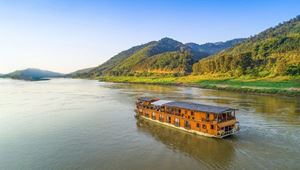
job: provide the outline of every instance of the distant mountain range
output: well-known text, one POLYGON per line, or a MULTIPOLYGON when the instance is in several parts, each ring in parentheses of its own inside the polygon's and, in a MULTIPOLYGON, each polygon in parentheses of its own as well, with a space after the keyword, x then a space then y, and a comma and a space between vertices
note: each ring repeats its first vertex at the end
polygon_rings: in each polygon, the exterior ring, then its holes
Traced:
POLYGON ((225 42, 209 43, 200 45, 195 43, 188 43, 184 44, 171 38, 164 38, 158 41, 152 41, 141 45, 135 46, 127 50, 121 52, 102 64, 96 67, 79 70, 75 72, 66 75, 49 71, 34 69, 20 70, 0 76, 28 80, 39 80, 48 77, 59 77, 64 76, 86 78, 97 78, 101 76, 120 76, 127 75, 141 76, 170 74, 180 76, 189 74, 193 74, 197 75, 218 73, 230 75, 236 77, 244 75, 250 75, 253 77, 260 77, 284 75, 300 75, 300 16, 297 17, 266 30, 252 37, 246 39, 242 38, 230 40, 225 42))
POLYGON ((59 77, 63 77, 65 75, 60 73, 50 71, 37 69, 33 68, 27 68, 29 69, 19 70, 15 71, 10 73, 1 75, 1 77, 5 78, 9 78, 18 79, 34 81, 43 80, 47 80, 47 78, 59 77))
POLYGON ((192 65, 201 59, 213 54, 231 47, 244 41, 246 39, 236 39, 224 42, 212 43, 208 43, 201 45, 194 43, 190 43, 184 44, 178 41, 174 40, 170 38, 164 38, 158 41, 152 41, 143 45, 135 46, 127 50, 121 52, 110 59, 96 68, 86 69, 70 74, 74 77, 98 77, 104 75, 112 75, 116 76, 121 75, 136 75, 159 74, 176 74, 181 75, 188 74, 192 72, 192 65))
POLYGON ((230 40, 225 42, 209 43, 200 45, 195 43, 188 43, 184 44, 170 38, 164 38, 158 41, 152 41, 143 45, 135 46, 127 50, 121 52, 99 66, 73 75, 75 77, 96 78, 105 75, 117 76, 126 75, 145 76, 155 74, 174 74, 178 75, 195 74, 201 75, 201 74, 224 73, 233 76, 238 77, 242 75, 249 75, 257 77, 284 75, 300 75, 300 16, 297 17, 266 30, 252 37, 245 39, 242 38, 230 40))

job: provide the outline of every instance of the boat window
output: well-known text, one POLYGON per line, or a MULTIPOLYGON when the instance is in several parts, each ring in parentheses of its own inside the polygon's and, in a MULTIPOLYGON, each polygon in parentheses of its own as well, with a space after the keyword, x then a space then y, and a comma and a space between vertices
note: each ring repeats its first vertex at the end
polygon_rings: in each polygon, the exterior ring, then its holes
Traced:
POLYGON ((206 113, 206 120, 209 120, 209 113, 206 113))

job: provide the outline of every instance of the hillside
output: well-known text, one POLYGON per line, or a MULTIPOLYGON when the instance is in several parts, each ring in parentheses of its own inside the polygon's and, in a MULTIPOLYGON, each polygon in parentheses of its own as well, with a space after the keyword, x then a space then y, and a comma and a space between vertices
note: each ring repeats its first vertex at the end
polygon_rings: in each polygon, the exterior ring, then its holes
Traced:
POLYGON ((145 47, 150 45, 154 43, 155 42, 150 42, 148 43, 136 46, 133 47, 127 50, 121 52, 111 58, 110 59, 99 66, 89 71, 88 77, 96 77, 100 75, 106 74, 117 65, 121 63, 121 62, 129 57, 138 51, 145 47))
POLYGON ((285 75, 290 75, 292 76, 300 74, 300 16, 280 24, 273 28, 268 29, 260 33, 253 37, 251 37, 238 45, 209 57, 201 60, 197 63, 193 65, 193 74, 209 74, 224 73, 238 77, 242 75, 248 75, 256 77, 276 76, 285 75))
MULTIPOLYGON (((122 75, 144 73, 171 73, 180 68, 188 67, 187 64, 192 64, 187 60, 191 60, 194 58, 201 58, 201 56, 195 56, 190 48, 179 42, 169 38, 164 38, 159 41, 153 43, 143 48, 124 60, 119 64, 111 70, 110 74, 115 75, 122 75), (175 55, 181 56, 181 60, 169 61, 173 58, 165 57, 168 55, 176 56, 175 55), (155 65, 151 65, 147 63, 158 63, 155 65), (144 67, 146 63, 148 67, 144 67)), ((186 70, 182 70, 179 74, 184 74, 186 70)))
POLYGON ((44 80, 48 78, 57 77, 61 77, 65 75, 60 73, 44 70, 36 69, 32 68, 28 68, 28 69, 14 71, 14 72, 3 75, 2 76, 2 77, 7 78, 19 79, 26 80, 35 81, 40 80, 44 80))
POLYGON ((148 43, 133 47, 118 54, 114 56, 110 59, 101 65, 93 69, 89 70, 89 72, 82 74, 80 74, 76 77, 89 77, 91 78, 106 75, 118 76, 123 75, 135 75, 139 76, 143 75, 160 74, 170 74, 183 75, 188 74, 192 72, 192 65, 201 59, 220 51, 230 47, 242 41, 244 39, 240 39, 219 43, 208 43, 203 45, 199 45, 194 43, 190 43, 184 44, 178 41, 174 40, 170 38, 164 38, 158 41, 152 41, 148 43))
POLYGON ((74 72, 70 73, 65 76, 70 77, 75 77, 73 78, 79 77, 77 78, 83 77, 83 78, 87 76, 88 73, 89 75, 89 71, 90 72, 96 68, 97 67, 93 67, 89 68, 78 70, 74 72))
POLYGON ((191 65, 192 63, 188 61, 194 59, 194 63, 199 60, 199 58, 205 57, 208 55, 205 53, 198 53, 196 54, 192 53, 192 49, 182 43, 169 38, 164 38, 158 41, 152 41, 148 43, 141 45, 133 47, 129 49, 118 54, 110 59, 106 62, 99 66, 89 72, 89 77, 95 77, 103 75, 131 75, 153 73, 171 73, 181 70, 183 70, 179 73, 183 74, 187 71, 191 72, 191 65), (178 57, 179 55, 183 61, 174 60, 172 61, 169 59, 178 57), (157 64, 153 65, 146 64, 149 62, 157 64), (185 68, 190 67, 189 69, 179 69, 181 68, 185 68), (171 54, 173 57, 169 58, 171 54))

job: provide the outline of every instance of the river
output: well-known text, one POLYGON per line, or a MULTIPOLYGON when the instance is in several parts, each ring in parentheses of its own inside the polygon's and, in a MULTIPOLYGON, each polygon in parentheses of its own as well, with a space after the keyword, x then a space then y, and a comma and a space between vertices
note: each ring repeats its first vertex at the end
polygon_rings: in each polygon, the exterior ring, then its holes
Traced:
POLYGON ((38 81, 34 82, 5 79, 0 79, 0 169, 300 169, 300 97, 294 97, 259 95, 185 87, 131 84, 120 84, 100 82, 92 80, 70 79, 54 79, 47 81, 38 81), (227 106, 239 109, 237 115, 241 128, 240 132, 234 136, 223 139, 217 139, 198 136, 162 126, 152 122, 139 121, 134 118, 135 99, 140 96, 152 96, 170 100, 188 101, 221 106, 227 106))

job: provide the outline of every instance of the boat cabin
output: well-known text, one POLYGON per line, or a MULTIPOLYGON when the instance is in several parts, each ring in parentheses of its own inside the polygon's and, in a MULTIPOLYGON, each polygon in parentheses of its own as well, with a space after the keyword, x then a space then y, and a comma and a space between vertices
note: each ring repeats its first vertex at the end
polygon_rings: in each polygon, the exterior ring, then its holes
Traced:
POLYGON ((223 107, 207 105, 193 103, 162 100, 150 98, 143 97, 138 99, 136 103, 136 111, 138 116, 141 117, 159 122, 167 125, 176 127, 190 132, 194 132, 202 135, 214 137, 224 137, 233 134, 239 130, 238 123, 235 116, 236 109, 231 108, 227 107, 223 107))

